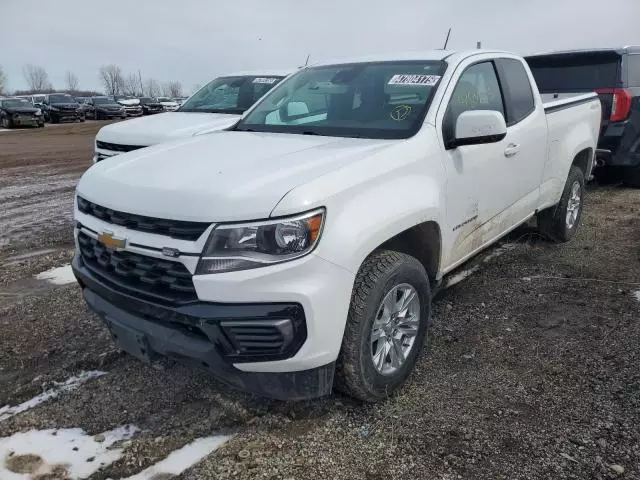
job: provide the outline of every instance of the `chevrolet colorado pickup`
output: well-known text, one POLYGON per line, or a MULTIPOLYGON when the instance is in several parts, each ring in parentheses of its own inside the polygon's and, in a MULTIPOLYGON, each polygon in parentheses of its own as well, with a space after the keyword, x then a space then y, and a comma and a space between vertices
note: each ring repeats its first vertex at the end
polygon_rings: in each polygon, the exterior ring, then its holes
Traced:
POLYGON ((174 111, 130 121, 120 125, 114 124, 103 127, 97 134, 93 159, 94 163, 108 157, 174 139, 183 138, 226 128, 237 122, 243 113, 261 97, 290 73, 289 71, 262 71, 238 73, 216 78, 199 90, 174 111))
POLYGON ((400 387, 410 373, 427 338, 433 293, 450 272, 524 222, 536 216, 542 234, 561 243, 574 237, 581 219, 585 179, 592 169, 602 108, 594 92, 543 101, 523 58, 504 52, 477 50, 459 53, 440 51, 332 62, 304 68, 275 87, 229 130, 158 145, 97 163, 84 174, 77 187, 74 210, 76 252, 72 266, 89 307, 100 316, 122 349, 151 363, 168 357, 208 369, 217 379, 244 390, 280 399, 302 399, 328 394, 335 387, 363 401, 379 401, 400 387))

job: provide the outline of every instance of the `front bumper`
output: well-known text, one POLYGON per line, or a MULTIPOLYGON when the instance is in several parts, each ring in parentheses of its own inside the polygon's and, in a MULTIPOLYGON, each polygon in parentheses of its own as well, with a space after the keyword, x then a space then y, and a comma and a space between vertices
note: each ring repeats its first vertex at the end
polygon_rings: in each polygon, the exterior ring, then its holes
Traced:
POLYGON ((17 116, 13 115, 12 120, 13 124, 17 126, 36 126, 40 125, 44 123, 43 116, 17 116))
POLYGON ((77 254, 72 263, 73 271, 83 290, 83 295, 89 307, 99 315, 120 347, 127 352, 148 363, 167 358, 207 369, 218 380, 241 390, 283 400, 301 400, 329 394, 333 383, 334 362, 304 370, 277 372, 254 372, 241 370, 236 362, 258 360, 248 355, 238 355, 238 342, 246 341, 246 335, 265 323, 273 324, 279 322, 291 336, 287 349, 276 356, 285 358, 295 355, 307 338, 304 312, 301 305, 296 303, 269 303, 227 304, 197 301, 177 306, 160 305, 123 292, 96 276, 83 262, 77 254), (239 340, 233 329, 246 326, 243 339, 239 340), (287 321, 290 326, 294 321, 298 328, 287 328, 287 321))
POLYGON ((80 112, 58 111, 50 111, 49 116, 58 120, 59 121, 74 121, 83 119, 85 116, 84 112, 80 112))

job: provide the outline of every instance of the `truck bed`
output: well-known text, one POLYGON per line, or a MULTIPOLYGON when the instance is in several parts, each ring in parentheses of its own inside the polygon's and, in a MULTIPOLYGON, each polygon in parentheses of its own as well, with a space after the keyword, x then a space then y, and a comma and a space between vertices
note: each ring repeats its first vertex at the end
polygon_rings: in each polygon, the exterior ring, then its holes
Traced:
POLYGON ((598 95, 594 92, 587 93, 563 93, 541 94, 542 102, 545 112, 549 113, 575 105, 588 102, 593 99, 597 99, 598 95))

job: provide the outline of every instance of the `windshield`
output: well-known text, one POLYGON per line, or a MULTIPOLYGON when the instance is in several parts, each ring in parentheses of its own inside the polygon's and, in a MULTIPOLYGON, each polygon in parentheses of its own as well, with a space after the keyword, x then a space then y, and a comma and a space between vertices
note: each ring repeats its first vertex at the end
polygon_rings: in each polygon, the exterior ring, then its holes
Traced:
POLYGON ((404 61, 348 64, 308 68, 298 73, 272 91, 237 125, 237 130, 267 131, 272 132, 372 138, 408 138, 418 131, 440 79, 446 68, 446 63, 442 61, 404 61))
POLYGON ((93 103, 96 105, 117 105, 114 101, 108 98, 93 98, 93 103))
POLYGON ((143 97, 139 99, 142 104, 156 103, 156 102, 153 98, 147 97, 143 97))
POLYGON ((7 100, 2 100, 2 106, 5 107, 11 108, 20 107, 32 107, 32 104, 26 100, 22 99, 11 99, 7 100))
POLYGON ((235 77, 223 77, 215 79, 197 92, 183 103, 179 111, 184 112, 203 112, 237 114, 242 114, 267 92, 282 80, 283 76, 270 76, 266 77, 250 76, 239 76, 235 77))
POLYGON ((49 102, 52 103, 76 103, 74 99, 74 98, 69 95, 61 94, 57 94, 53 95, 49 95, 49 102))
POLYGON ((159 99, 158 97, 158 102, 171 102, 173 101, 169 98, 164 97, 160 97, 159 99))

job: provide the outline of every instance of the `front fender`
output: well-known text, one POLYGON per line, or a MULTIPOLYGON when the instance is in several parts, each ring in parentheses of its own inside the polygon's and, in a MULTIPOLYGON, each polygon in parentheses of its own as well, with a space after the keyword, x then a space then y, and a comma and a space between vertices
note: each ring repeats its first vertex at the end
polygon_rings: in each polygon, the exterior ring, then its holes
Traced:
POLYGON ((330 202, 327 206, 327 219, 321 240, 316 251, 319 256, 352 272, 356 273, 367 256, 385 242, 402 232, 426 221, 434 221, 441 225, 441 189, 435 180, 425 176, 412 176, 408 175, 387 181, 373 188, 366 189, 352 196, 344 203, 330 202))
POLYGON ((428 130, 407 140, 392 142, 372 155, 338 170, 326 174, 288 192, 273 210, 272 217, 289 215, 319 207, 326 207, 327 213, 322 235, 315 252, 319 256, 354 273, 370 253, 386 241, 406 230, 425 221, 436 221, 440 226, 444 210, 443 186, 445 182, 445 174, 435 134, 428 130))

